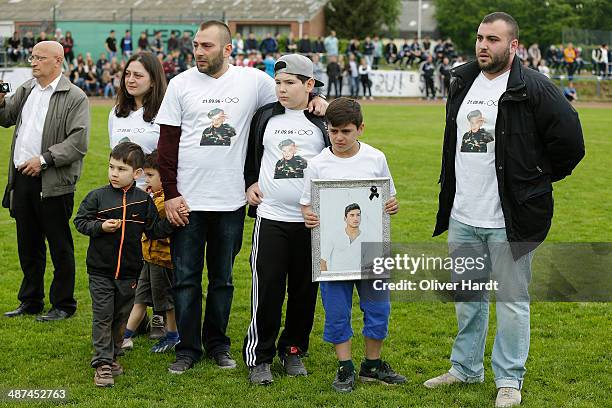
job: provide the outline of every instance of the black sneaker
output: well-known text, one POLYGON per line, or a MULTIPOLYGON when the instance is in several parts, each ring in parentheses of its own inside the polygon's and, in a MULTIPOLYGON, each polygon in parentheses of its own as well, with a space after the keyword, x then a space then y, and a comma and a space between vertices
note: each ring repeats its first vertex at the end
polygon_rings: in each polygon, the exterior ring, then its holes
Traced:
POLYGON ((254 367, 249 367, 249 380, 251 384, 256 385, 270 385, 273 381, 273 377, 271 371, 270 364, 266 363, 262 363, 254 367))
POLYGON ((236 368, 236 362, 231 356, 229 352, 230 351, 224 351, 222 352, 214 353, 213 358, 218 367, 222 369, 231 369, 236 368))
POLYGON ((301 351, 296 347, 292 346, 287 348, 285 354, 281 354, 279 357, 281 363, 284 369, 286 374, 290 377, 303 376, 307 376, 307 371, 301 359, 301 351))
POLYGON ((184 357, 177 357, 176 361, 171 364, 168 369, 169 372, 173 374, 182 374, 193 366, 193 362, 191 359, 184 357))
POLYGON ((353 391, 355 386, 355 371, 347 368, 343 366, 340 366, 337 371, 336 376, 332 384, 332 387, 335 391, 343 393, 348 393, 353 391))
POLYGON ((386 361, 381 361, 381 365, 377 368, 367 369, 364 367, 364 363, 361 364, 359 375, 359 380, 366 382, 380 382, 387 385, 393 385, 402 384, 406 382, 406 378, 403 376, 395 372, 386 361))

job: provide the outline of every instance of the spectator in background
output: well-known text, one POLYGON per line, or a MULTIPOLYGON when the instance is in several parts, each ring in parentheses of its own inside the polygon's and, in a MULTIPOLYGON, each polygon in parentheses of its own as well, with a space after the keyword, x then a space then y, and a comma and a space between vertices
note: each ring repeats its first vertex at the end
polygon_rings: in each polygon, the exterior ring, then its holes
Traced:
POLYGON ((321 59, 326 53, 326 49, 324 43, 324 39, 321 35, 318 40, 314 41, 313 48, 314 53, 317 54, 321 59))
POLYGON ((298 48, 294 38, 294 35, 292 31, 290 31, 286 42, 285 49, 286 53, 296 53, 298 48))
POLYGON ((455 68, 462 65, 466 63, 466 62, 463 57, 463 56, 460 55, 459 57, 458 55, 454 63, 452 64, 452 68, 455 68))
POLYGON ((545 57, 547 64, 549 67, 554 69, 556 67, 557 51, 555 45, 551 44, 549 48, 546 50, 545 57))
POLYGON ((383 55, 383 44, 378 35, 375 35, 373 41, 374 47, 372 70, 377 70, 381 59, 383 55))
POLYGON ((274 78, 274 63, 275 65, 276 61, 274 58, 272 53, 267 53, 263 63, 265 67, 265 72, 273 78, 274 78))
POLYGON ((36 44, 37 44, 43 41, 47 41, 47 37, 46 32, 42 31, 39 33, 39 37, 36 40, 36 44))
POLYGON ((64 36, 60 42, 61 46, 62 45, 64 52, 64 57, 66 62, 71 64, 74 60, 74 54, 73 50, 74 46, 74 40, 72 36, 71 31, 67 31, 65 37, 64 36))
POLYGON ((581 70, 585 68, 585 63, 582 57, 582 48, 577 46, 576 51, 576 70, 579 76, 581 74, 581 70))
POLYGON ((450 37, 448 37, 444 43, 444 55, 448 57, 451 61, 456 57, 455 47, 450 37))
POLYGON ((102 53, 101 52, 100 57, 96 63, 96 74, 100 77, 101 77, 104 67, 107 63, 109 63, 108 59, 106 57, 106 53, 102 53))
POLYGON ((131 56, 133 52, 133 39, 132 39, 130 30, 126 30, 124 36, 121 40, 120 45, 122 53, 123 58, 128 60, 131 56))
MULTIPOLYGON (((442 62, 445 57, 443 41, 440 38, 436 43, 433 50, 434 57, 436 62, 442 62)), ((449 59, 450 62, 450 56, 448 59, 449 59)))
POLYGON ((349 81, 350 89, 350 96, 354 98, 358 98, 359 88, 359 72, 355 54, 350 53, 348 59, 349 57, 348 68, 348 72, 350 76, 349 78, 350 82, 349 81))
POLYGON ((577 100, 578 100, 577 92, 572 81, 570 80, 567 86, 564 88, 563 93, 565 97, 569 102, 573 102, 577 100))
POLYGON ((439 67, 440 80, 441 90, 441 95, 444 100, 447 99, 450 86, 451 74, 451 70, 452 68, 448 57, 443 57, 442 62, 439 67))
POLYGON ((321 59, 318 53, 313 53, 311 59, 312 59, 314 74, 314 78, 319 81, 323 83, 325 70, 323 65, 320 60, 321 59))
POLYGON ((177 60, 177 56, 178 52, 176 49, 173 53, 167 55, 162 64, 163 69, 166 80, 168 82, 175 76, 178 74, 177 60))
MULTIPOLYGON (((338 56, 339 52, 338 44, 338 40, 336 36, 336 32, 332 29, 329 36, 325 38, 324 42, 324 46, 327 54, 327 56, 338 56)), ((329 84, 328 87, 329 89, 329 84)))
MULTIPOLYGON (((278 45, 275 39, 271 34, 269 31, 266 36, 260 45, 260 50, 263 55, 272 54, 276 53, 278 50, 278 45)), ((274 74, 272 69, 272 76, 271 74, 272 78, 274 74)))
POLYGON ((147 33, 146 31, 141 32, 141 33, 137 43, 138 47, 138 52, 143 52, 150 51, 150 46, 147 33))
POLYGON ((371 68, 371 67, 373 63, 373 58, 374 50, 375 46, 371 40, 370 36, 366 36, 365 40, 363 44, 363 56, 366 60, 367 65, 371 68))
POLYGON ((425 62, 421 67, 421 73, 423 77, 425 85, 425 98, 428 99, 434 100, 436 95, 435 94, 434 76, 435 74, 435 66, 433 63, 432 55, 428 55, 425 62))
POLYGON ((57 28, 55 31, 54 40, 59 43, 61 44, 64 37, 62 33, 62 29, 61 28, 57 28))
POLYGON ((8 45, 7 50, 8 58, 15 63, 22 59, 23 51, 21 44, 21 39, 18 31, 15 31, 12 37, 8 39, 7 44, 8 45))
POLYGON ((425 36, 422 43, 422 52, 428 55, 432 54, 432 44, 431 40, 429 36, 425 36))
MULTIPOLYGON (((117 52, 117 41, 115 37, 115 32, 114 30, 110 30, 109 35, 110 36, 106 38, 105 43, 105 47, 106 51, 108 54, 108 59, 112 61, 112 58, 116 56, 117 52)), ((67 34, 68 36, 68 31, 67 34)))
POLYGON ((359 76, 363 91, 363 95, 362 99, 366 99, 369 94, 369 99, 372 100, 373 99, 372 95, 371 88, 372 83, 369 76, 371 72, 371 67, 368 63, 368 59, 362 56, 358 70, 359 76))
POLYGON ((390 38, 388 43, 385 45, 384 50, 384 56, 387 63, 388 64, 395 64, 398 58, 398 48, 396 44, 395 43, 393 38, 390 38))
POLYGON ((528 52, 529 58, 531 62, 532 67, 533 67, 537 69, 542 58, 541 52, 538 43, 534 43, 529 47, 528 52))
POLYGON ((548 66, 547 65, 546 60, 541 60, 540 63, 537 68, 538 68, 538 71, 548 78, 550 78, 550 70, 548 66))
POLYGON ((33 47, 34 47, 35 43, 34 37, 32 31, 27 31, 26 34, 22 40, 22 46, 24 55, 24 59, 25 59, 30 55, 31 55, 33 47))
POLYGON ((195 62, 193 56, 193 54, 189 53, 185 55, 185 57, 179 60, 179 68, 180 72, 183 72, 195 66, 195 62))
POLYGON ((244 41, 240 33, 236 33, 235 37, 232 40, 233 55, 234 57, 239 54, 244 54, 245 50, 245 46, 244 41))
POLYGON ((327 98, 331 97, 330 96, 332 85, 334 88, 334 93, 336 99, 342 94, 338 92, 341 91, 341 87, 342 73, 341 68, 337 61, 338 56, 332 56, 328 55, 328 61, 326 69, 328 78, 327 85, 327 98))
POLYGON ((408 44, 408 39, 404 39, 404 41, 401 47, 398 60, 399 62, 400 68, 404 65, 408 66, 412 64, 414 57, 412 53, 412 49, 409 43, 408 44))
POLYGON ((103 94, 104 98, 115 97, 116 93, 114 85, 114 80, 113 76, 110 62, 107 62, 103 67, 101 77, 101 87, 103 90, 103 94))
POLYGON ((84 91, 86 91, 86 84, 85 82, 87 78, 87 73, 85 69, 85 65, 82 58, 79 60, 77 57, 77 62, 75 67, 72 72, 70 78, 71 82, 84 91))
POLYGON ((339 88, 339 95, 342 96, 342 91, 344 79, 345 76, 350 86, 350 67, 348 59, 343 54, 339 54, 338 59, 338 66, 339 64, 341 70, 341 74, 338 80, 339 88))
POLYGON ((235 66, 243 67, 248 66, 248 60, 245 60, 244 55, 244 53, 240 52, 238 53, 237 54, 234 63, 235 66))
POLYGON ((247 53, 258 50, 258 43, 253 32, 250 32, 247 39, 245 43, 245 46, 247 53))
POLYGON ((161 31, 156 31, 152 43, 151 48, 153 53, 159 55, 163 55, 164 53, 164 49, 161 31))
POLYGON ((170 35, 167 42, 167 53, 172 55, 175 51, 179 51, 179 43, 177 38, 176 37, 176 32, 173 30, 171 30, 170 35))
POLYGON ((423 51, 418 38, 416 36, 410 46, 412 54, 412 60, 409 65, 411 65, 416 62, 417 63, 419 63, 425 59, 425 56, 423 55, 423 51))
POLYGON ((312 52, 312 44, 307 33, 299 40, 298 45, 298 52, 304 55, 305 55, 309 56, 312 52))
POLYGON ((188 55, 192 55, 192 61, 193 59, 193 55, 192 50, 193 48, 192 39, 191 35, 189 31, 185 30, 180 40, 180 46, 181 56, 183 60, 187 58, 188 55))
POLYGON ((576 63, 576 51, 573 46, 573 43, 569 42, 563 52, 563 56, 565 64, 567 70, 568 78, 572 82, 574 74, 575 73, 577 64, 576 63))
POLYGON ((349 43, 348 47, 347 48, 347 55, 353 54, 356 58, 360 55, 359 46, 359 42, 356 38, 352 38, 349 43))
POLYGON ((88 96, 97 95, 99 90, 98 79, 96 73, 96 67, 88 52, 85 68, 86 73, 85 82, 85 89, 88 96))
POLYGON ((600 47, 601 53, 601 59, 599 63, 599 75, 603 77, 606 77, 608 68, 608 65, 610 61, 609 58, 610 56, 607 44, 602 44, 601 49, 600 47))
POLYGON ((527 50, 524 45, 525 44, 520 43, 516 51, 516 54, 519 58, 522 65, 522 62, 529 59, 529 55, 527 50))

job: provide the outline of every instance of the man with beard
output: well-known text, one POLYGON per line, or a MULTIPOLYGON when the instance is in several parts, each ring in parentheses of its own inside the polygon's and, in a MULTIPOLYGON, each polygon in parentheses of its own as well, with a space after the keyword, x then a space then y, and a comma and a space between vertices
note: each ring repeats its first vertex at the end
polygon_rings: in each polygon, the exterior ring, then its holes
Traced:
MULTIPOLYGON (((447 104, 447 113, 440 184, 439 208, 434 236, 449 230, 448 239, 451 256, 456 255, 455 248, 459 245, 479 246, 477 255, 489 259, 485 272, 500 285, 496 295, 497 331, 492 353, 492 364, 497 390, 496 408, 519 405, 530 341, 530 314, 528 289, 533 251, 545 238, 550 228, 553 214, 552 183, 569 175, 584 155, 584 143, 578 114, 565 99, 555 85, 536 71, 524 68, 515 54, 518 44, 518 26, 514 18, 502 11, 486 15, 479 27, 475 47, 477 60, 452 69, 453 78, 447 104), (476 108, 494 132, 494 141, 489 142, 488 149, 477 153, 461 151, 462 136, 471 129, 467 116, 476 108)), ((452 348, 450 371, 424 382, 428 388, 461 383, 480 383, 484 381, 484 354, 488 322, 488 292, 476 292, 470 302, 457 301, 455 305, 459 331, 452 348)))
MULTIPOLYGON (((202 345, 208 357, 213 358, 218 367, 227 369, 236 367, 236 363, 229 353, 230 340, 226 333, 233 295, 232 273, 233 261, 241 248, 246 199, 243 173, 250 122, 256 109, 276 100, 274 80, 262 71, 238 67, 228 64, 232 50, 230 29, 223 22, 210 21, 201 25, 193 40, 196 66, 178 75, 170 82, 156 120, 160 127, 160 136, 158 144, 160 173, 165 194, 166 216, 172 224, 181 226, 172 237, 171 244, 175 274, 174 294, 177 325, 182 340, 176 348, 176 361, 169 366, 170 373, 182 374, 203 356, 202 345), (228 120, 227 125, 235 130, 235 139, 230 145, 200 145, 203 132, 212 125, 216 115, 208 115, 215 109, 222 109, 228 120), (208 278, 208 283, 204 321, 202 326, 202 276, 205 248, 208 278), (188 216, 178 212, 182 204, 191 210, 188 216)), ((327 103, 315 97, 308 108, 318 114, 324 113, 327 103)))

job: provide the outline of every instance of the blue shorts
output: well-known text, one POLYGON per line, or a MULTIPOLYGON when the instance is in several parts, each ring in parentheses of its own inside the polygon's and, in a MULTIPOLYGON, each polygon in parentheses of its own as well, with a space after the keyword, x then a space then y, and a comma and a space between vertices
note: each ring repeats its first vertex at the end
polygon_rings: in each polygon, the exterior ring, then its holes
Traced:
POLYGON ((360 308, 364 315, 364 325, 362 334, 370 339, 382 340, 387 336, 390 311, 389 290, 379 291, 373 289, 373 280, 360 280, 358 281, 337 281, 321 282, 320 287, 322 302, 326 313, 323 340, 335 344, 340 344, 349 340, 353 335, 351 323, 353 286, 356 286, 360 299, 360 308))

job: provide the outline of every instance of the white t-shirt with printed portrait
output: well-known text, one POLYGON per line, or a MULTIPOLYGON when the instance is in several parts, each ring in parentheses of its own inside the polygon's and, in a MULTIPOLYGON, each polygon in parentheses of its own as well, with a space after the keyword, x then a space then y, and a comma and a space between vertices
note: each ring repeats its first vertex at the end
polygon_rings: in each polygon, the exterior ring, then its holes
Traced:
POLYGON ((156 124, 182 127, 179 145, 177 175, 177 188, 192 211, 233 211, 245 205, 246 199, 243 173, 250 124, 254 112, 260 107, 276 100, 274 80, 263 72, 253 68, 230 66, 220 78, 214 78, 198 71, 196 66, 171 79, 156 119, 156 124))
MULTIPOLYGON (((143 117, 144 113, 144 107, 132 112, 126 117, 117 117, 115 111, 115 107, 109 112, 108 124, 109 140, 111 150, 120 143, 125 142, 132 142, 137 144, 142 148, 144 153, 148 154, 156 149, 160 133, 159 126, 154 122, 146 122, 143 117)), ((145 182, 144 175, 136 180, 138 188, 144 188, 145 182)))
POLYGON ((304 116, 304 111, 286 109, 284 114, 272 117, 267 124, 263 139, 264 148, 258 183, 263 195, 262 201, 257 208, 257 215, 267 219, 286 222, 303 222, 299 201, 303 191, 304 183, 304 172, 308 166, 308 162, 322 151, 325 146, 321 130, 304 116))
POLYGON ((510 71, 491 80, 487 79, 481 71, 465 97, 457 115, 457 134, 455 166, 456 184, 456 192, 451 213, 451 217, 458 221, 475 227, 490 228, 504 228, 505 224, 499 196, 495 164, 495 128, 498 110, 499 99, 506 89, 510 71))

